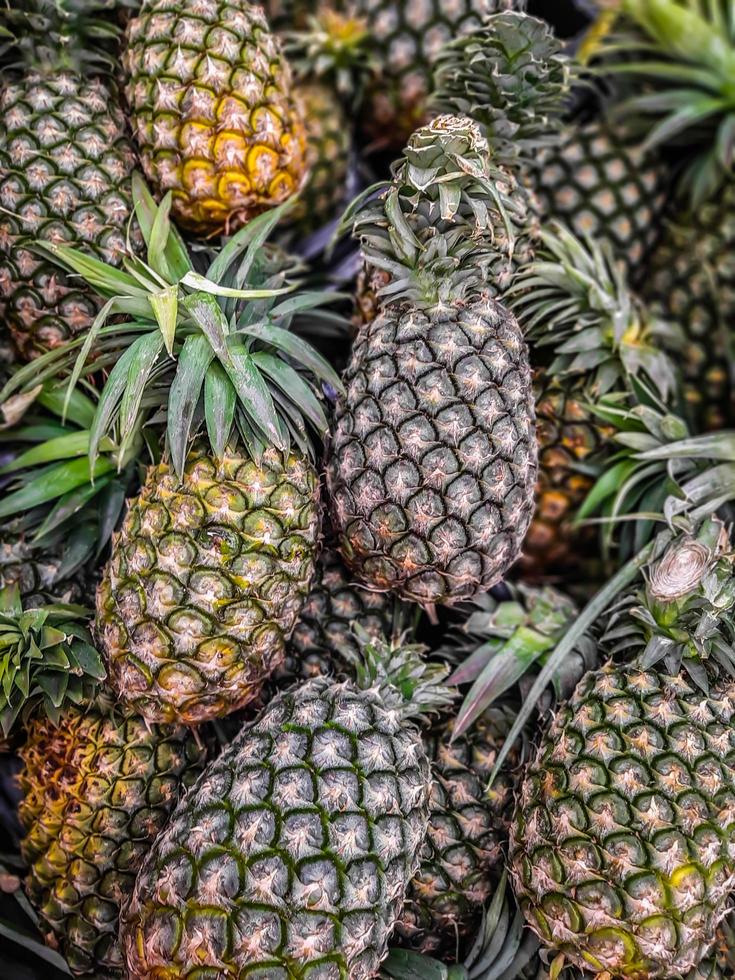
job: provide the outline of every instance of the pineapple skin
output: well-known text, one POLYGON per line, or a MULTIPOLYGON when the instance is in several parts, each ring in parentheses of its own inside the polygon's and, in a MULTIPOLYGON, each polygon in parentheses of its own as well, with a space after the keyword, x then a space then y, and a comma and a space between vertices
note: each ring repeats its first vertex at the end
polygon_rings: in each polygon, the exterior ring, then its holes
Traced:
POLYGON ((312 465, 303 458, 268 449, 259 464, 235 453, 226 453, 221 462, 197 449, 190 452, 181 484, 166 462, 150 469, 140 495, 131 502, 98 590, 96 631, 107 662, 110 684, 120 699, 150 721, 194 724, 232 712, 253 700, 270 674, 283 660, 286 640, 293 628, 314 577, 319 525, 318 477, 312 465))
POLYGON ((293 97, 291 73, 275 36, 270 32, 262 9, 243 0, 145 0, 138 15, 128 23, 123 61, 132 124, 146 177, 160 193, 173 192, 172 212, 179 225, 200 235, 233 230, 269 207, 282 203, 299 189, 306 175, 306 133, 293 97))
POLYGON ((483 907, 492 896, 504 858, 516 779, 513 773, 520 761, 520 751, 515 747, 489 790, 488 785, 497 757, 514 720, 513 713, 504 707, 489 708, 465 735, 453 739, 453 719, 443 718, 423 739, 433 769, 429 824, 421 855, 421 864, 409 887, 406 901, 393 940, 395 944, 451 961, 473 935, 480 921, 483 907))
POLYGON ((587 237, 609 246, 616 258, 625 263, 629 280, 635 284, 645 277, 647 259, 659 236, 668 197, 669 174, 665 163, 654 154, 648 153, 636 142, 605 120, 596 120, 590 123, 566 127, 558 142, 541 149, 529 176, 544 222, 555 220, 563 223, 582 239, 587 237))
POLYGON ((296 205, 286 218, 301 234, 308 234, 322 227, 338 215, 346 199, 351 150, 351 138, 350 125, 340 101, 328 86, 317 83, 303 83, 295 90, 295 98, 306 124, 308 177, 296 205))
POLYGON ((428 818, 429 766, 417 729, 403 721, 397 708, 386 705, 375 688, 361 691, 352 685, 317 678, 272 700, 257 721, 245 729, 207 770, 176 812, 143 863, 121 930, 128 971, 139 980, 169 975, 189 980, 208 972, 282 980, 310 976, 342 980, 367 980, 375 976, 416 865, 428 818))
POLYGON ((30 868, 24 885, 30 899, 38 911, 47 940, 60 948, 74 974, 121 978, 124 969, 117 937, 120 908, 127 903, 143 856, 166 823, 177 799, 205 767, 206 751, 186 728, 150 726, 140 719, 95 704, 85 711, 71 710, 57 728, 44 718, 31 722, 25 743, 20 751, 23 767, 19 777, 24 796, 18 812, 26 832, 21 851, 30 868))
POLYGON ((735 685, 720 683, 706 695, 683 676, 674 677, 630 666, 607 665, 583 677, 569 703, 557 713, 521 786, 511 830, 510 847, 512 884, 528 921, 543 942, 566 954, 573 965, 597 973, 634 980, 683 976, 705 958, 735 881, 735 685))
MULTIPOLYGON (((34 69, 7 79, 0 92, 0 113, 4 121, 0 134, 0 317, 6 322, 22 358, 30 359, 87 331, 103 302, 77 278, 67 274, 51 261, 30 249, 36 240, 68 244, 118 268, 122 261, 132 209, 131 176, 135 166, 135 157, 122 114, 111 91, 98 79, 86 78, 72 70, 49 72, 34 69)), ((133 224, 131 240, 135 247, 140 241, 139 232, 133 224)))
POLYGON ((517 557, 532 516, 537 454, 533 397, 527 349, 516 321, 497 301, 481 295, 468 302, 458 301, 424 312, 408 304, 389 306, 359 332, 345 377, 346 395, 338 401, 327 478, 332 504, 332 518, 344 559, 358 578, 379 589, 390 590, 425 606, 455 602, 486 590, 500 580, 517 557))
POLYGON ((432 88, 432 68, 438 54, 448 42, 481 26, 487 16, 503 11, 525 9, 525 0, 399 0, 358 0, 345 5, 354 15, 365 19, 379 68, 375 82, 368 87, 360 119, 365 136, 384 146, 401 148, 412 132, 426 121, 427 100, 432 88))
POLYGON ((725 183, 716 197, 693 210, 669 214, 662 240, 653 253, 643 295, 653 311, 681 325, 686 337, 683 365, 686 401, 697 432, 719 429, 735 425, 735 386, 728 372, 728 359, 731 355, 735 317, 735 178, 725 183))

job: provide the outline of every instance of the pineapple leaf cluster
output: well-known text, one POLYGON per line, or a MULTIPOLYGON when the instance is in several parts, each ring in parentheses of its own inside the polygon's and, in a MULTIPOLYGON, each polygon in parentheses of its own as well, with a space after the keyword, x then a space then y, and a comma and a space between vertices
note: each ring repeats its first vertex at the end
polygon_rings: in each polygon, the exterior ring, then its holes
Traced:
POLYGON ((64 710, 71 705, 84 705, 93 697, 98 683, 104 679, 106 674, 100 655, 94 646, 86 622, 88 612, 81 606, 41 601, 38 596, 24 604, 17 586, 9 586, 0 591, 0 726, 4 735, 8 735, 20 717, 25 725, 35 712, 40 711, 56 725, 60 722, 64 710))

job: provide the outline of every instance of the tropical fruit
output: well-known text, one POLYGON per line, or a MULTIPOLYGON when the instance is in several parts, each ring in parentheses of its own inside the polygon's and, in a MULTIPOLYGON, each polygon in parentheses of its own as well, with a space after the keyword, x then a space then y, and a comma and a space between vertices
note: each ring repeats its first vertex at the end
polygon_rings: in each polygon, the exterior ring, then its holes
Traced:
POLYGON ((729 135, 732 122, 731 64, 735 53, 735 24, 721 3, 703 4, 673 0, 622 0, 616 33, 610 40, 610 58, 605 65, 633 83, 641 94, 628 99, 621 108, 628 118, 649 132, 648 144, 663 147, 680 158, 677 198, 668 213, 662 241, 651 257, 652 272, 645 280, 644 296, 662 316, 679 321, 686 335, 683 361, 690 418, 696 432, 731 425, 735 415, 733 386, 725 365, 732 348, 731 322, 735 308, 735 265, 732 260, 735 152, 729 135), (620 52, 634 51, 634 58, 620 52))
POLYGON ((126 716, 103 700, 85 709, 67 710, 58 726, 43 717, 30 723, 21 755, 23 766, 19 779, 24 796, 19 812, 26 834, 21 847, 29 868, 25 886, 49 942, 59 946, 73 974, 121 978, 124 966, 117 937, 119 912, 128 902, 142 858, 166 823, 179 796, 194 780, 205 764, 206 750, 186 728, 151 726, 136 716, 126 716))
POLYGON ((267 450, 258 464, 245 454, 226 451, 222 458, 194 449, 189 452, 181 480, 167 462, 151 468, 139 495, 130 504, 98 590, 97 631, 106 653, 113 688, 124 693, 125 700, 147 718, 158 721, 182 720, 190 724, 235 710, 252 700, 284 655, 285 643, 311 586, 318 533, 318 481, 313 467, 299 455, 267 450))
POLYGON ((735 690, 722 653, 722 638, 731 631, 735 594, 731 555, 720 524, 708 521, 695 536, 683 532, 649 570, 645 590, 618 603, 602 639, 602 651, 625 658, 587 674, 554 718, 524 779, 511 828, 511 856, 514 887, 529 923, 545 944, 564 953, 573 964, 597 974, 634 979, 683 976, 707 955, 735 884, 734 838, 735 834, 735 690))
POLYGON ((450 4, 437 0, 415 3, 405 0, 395 3, 388 0, 359 0, 348 7, 354 14, 365 19, 372 54, 377 64, 377 77, 367 88, 360 118, 366 137, 383 146, 401 148, 414 129, 427 121, 427 101, 432 89, 432 68, 438 56, 448 42, 481 26, 487 16, 500 11, 525 9, 525 0, 463 0, 450 4))
POLYGON ((334 371, 308 343, 288 330, 295 316, 315 311, 313 294, 293 295, 278 306, 280 295, 289 291, 281 270, 255 261, 263 242, 282 214, 278 209, 255 219, 219 252, 208 270, 211 278, 195 273, 192 260, 167 216, 170 194, 158 208, 137 179, 134 197, 149 248, 149 265, 138 262, 135 275, 115 276, 104 265, 89 267, 69 248, 52 252, 83 275, 90 275, 109 299, 111 312, 136 304, 139 333, 131 335, 124 322, 118 332, 123 349, 102 393, 88 456, 95 462, 101 436, 121 426, 123 443, 147 420, 165 414, 167 452, 160 464, 151 468, 140 494, 133 499, 105 570, 98 594, 96 628, 116 695, 151 721, 199 722, 246 705, 283 658, 285 645, 314 577, 319 529, 318 477, 312 461, 316 451, 311 433, 323 434, 328 426, 321 402, 323 381, 336 391, 342 386, 334 371))
POLYGON ((294 99, 290 69, 260 7, 243 0, 144 0, 137 15, 128 23, 123 61, 132 125, 146 177, 161 194, 172 191, 172 211, 177 223, 201 235, 235 229, 263 210, 283 202, 298 190, 306 176, 306 139, 304 124, 294 99))
POLYGON ((366 980, 376 975, 414 870, 427 826, 430 785, 429 763, 411 714, 442 704, 447 694, 436 685, 443 672, 422 663, 413 649, 393 650, 380 643, 367 646, 358 681, 338 683, 319 677, 277 696, 207 770, 174 814, 143 864, 120 932, 129 974, 143 980, 168 974, 190 978, 215 972, 276 978, 317 976, 366 980))
POLYGON ((347 393, 338 400, 327 475, 334 524, 343 557, 359 578, 379 589, 390 589, 427 607, 465 598, 494 585, 516 558, 531 517, 536 450, 530 371, 523 337, 513 316, 487 293, 491 268, 505 265, 505 242, 496 247, 492 226, 499 209, 486 143, 470 120, 444 116, 415 133, 384 197, 355 223, 368 264, 392 271, 380 315, 359 332, 345 377, 347 393), (402 237, 397 238, 391 212, 402 214, 402 237), (428 247, 416 248, 422 236, 428 247))
POLYGON ((353 660, 359 649, 354 626, 373 638, 392 635, 395 603, 387 594, 369 590, 354 580, 336 551, 328 545, 318 559, 316 576, 299 616, 288 644, 286 661, 280 675, 285 679, 300 678, 304 679, 338 672, 353 660))
POLYGON ((440 718, 423 739, 431 763, 432 783, 428 829, 421 853, 421 864, 408 889, 406 900, 392 941, 396 944, 449 959, 465 946, 480 922, 483 907, 493 892, 497 874, 503 862, 511 811, 515 779, 513 772, 520 762, 520 751, 515 749, 488 791, 488 783, 500 748, 511 727, 514 715, 508 707, 500 705, 486 711, 466 734, 455 739, 452 718, 440 718))
POLYGON ((617 450, 610 425, 596 414, 596 407, 604 398, 622 398, 623 407, 639 404, 641 388, 661 404, 674 405, 680 387, 676 359, 680 338, 677 327, 656 317, 631 291, 609 244, 601 246, 589 239, 585 244, 559 224, 543 232, 535 260, 519 273, 509 301, 531 343, 536 373, 537 410, 541 421, 538 432, 540 464, 536 508, 521 569, 533 575, 561 575, 584 557, 585 540, 572 526, 599 470, 617 450))
MULTIPOLYGON (((132 213, 131 176, 136 160, 109 72, 103 61, 96 61, 85 35, 85 18, 61 13, 60 5, 41 0, 25 0, 2 12, 3 23, 23 41, 4 74, 0 102, 3 125, 0 135, 0 317, 5 322, 22 357, 29 359, 87 330, 102 305, 95 292, 75 277, 68 275, 31 247, 38 240, 67 243, 118 267, 126 248, 126 236, 132 213)), ((135 243, 140 239, 133 227, 131 241, 135 243)))
POLYGON ((561 136, 542 149, 528 173, 545 222, 556 220, 567 226, 579 239, 594 239, 598 244, 609 243, 616 258, 625 262, 630 283, 638 284, 645 278, 649 253, 660 237, 670 181, 667 167, 657 154, 646 151, 641 142, 626 132, 621 124, 602 118, 572 123, 562 129, 561 136))
POLYGON ((289 215, 290 222, 294 222, 301 233, 308 233, 321 227, 339 215, 346 198, 351 149, 351 134, 349 121, 339 99, 329 86, 312 81, 297 85, 295 96, 306 124, 308 176, 298 202, 289 215))

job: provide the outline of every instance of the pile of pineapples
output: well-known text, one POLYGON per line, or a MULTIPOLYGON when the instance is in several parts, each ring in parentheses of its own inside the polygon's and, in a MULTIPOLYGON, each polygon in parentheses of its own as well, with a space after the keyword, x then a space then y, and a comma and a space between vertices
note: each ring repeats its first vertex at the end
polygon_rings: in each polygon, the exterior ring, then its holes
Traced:
POLYGON ((571 980, 735 979, 735 538, 735 180, 735 0, 593 0, 581 34, 562 37, 555 0, 165 0, 0 0, 0 976, 208 980, 571 980))

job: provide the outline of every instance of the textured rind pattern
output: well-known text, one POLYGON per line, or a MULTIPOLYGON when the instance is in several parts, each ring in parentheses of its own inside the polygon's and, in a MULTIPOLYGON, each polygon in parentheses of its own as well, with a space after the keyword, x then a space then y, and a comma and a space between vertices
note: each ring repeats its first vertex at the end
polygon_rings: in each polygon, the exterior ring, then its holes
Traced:
POLYGON ((107 662, 110 683, 120 698, 151 721, 181 721, 192 724, 228 713, 250 702, 284 656, 285 642, 291 632, 314 577, 318 529, 318 477, 311 464, 294 454, 286 458, 274 450, 267 450, 259 464, 238 455, 226 454, 221 462, 198 452, 190 453, 181 484, 165 463, 150 469, 140 495, 131 502, 98 591, 96 628, 107 662))
POLYGON ((244 730, 209 768, 182 803, 143 864, 121 932, 128 968, 138 980, 167 976, 188 980, 214 974, 273 980, 366 980, 375 976, 404 897, 427 826, 430 768, 417 730, 384 705, 375 691, 359 691, 352 685, 316 679, 273 700, 256 722, 244 730))
POLYGON ((366 19, 372 46, 371 50, 379 59, 380 70, 375 83, 369 86, 361 120, 366 133, 378 142, 401 147, 415 128, 426 122, 426 102, 431 89, 431 68, 438 54, 448 42, 481 26, 487 15, 508 10, 522 10, 525 6, 524 0, 415 0, 409 3, 397 3, 392 0, 358 0, 342 5, 366 19))
MULTIPOLYGON (((99 80, 86 80, 70 70, 49 74, 32 71, 21 78, 8 78, 0 91, 0 115, 4 121, 0 137, 0 317, 7 323, 19 351, 27 360, 76 336, 90 326, 102 303, 78 278, 69 276, 54 263, 29 248, 37 240, 70 245, 115 266, 121 265, 132 210, 131 177, 136 162, 122 112, 110 91, 99 80)), ((130 239, 136 247, 141 238, 135 225, 130 239)))
POLYGON ((491 709, 476 721, 468 733, 453 740, 453 721, 443 718, 423 739, 431 763, 432 773, 429 826, 421 853, 421 864, 409 887, 407 897, 393 940, 394 944, 412 948, 423 953, 454 960, 458 946, 470 939, 479 923, 483 906, 491 896, 497 883, 493 873, 504 860, 503 847, 507 840, 519 753, 514 750, 488 790, 488 785, 498 754, 512 723, 513 715, 500 709, 491 709))
POLYGON ((537 456, 534 409, 527 350, 516 320, 496 301, 484 297, 424 312, 407 305, 389 307, 359 332, 345 377, 347 393, 338 403, 327 475, 332 502, 333 521, 344 558, 359 578, 378 588, 393 589, 406 598, 427 605, 457 601, 486 590, 499 581, 518 556, 532 515, 537 456))
POLYGON ((686 337, 683 365, 685 380, 685 396, 698 429, 717 429, 735 425, 735 387, 728 373, 728 358, 732 345, 732 326, 735 321, 735 179, 730 179, 714 199, 687 214, 673 213, 665 224, 664 236, 652 255, 643 295, 653 311, 683 327, 686 337))
POLYGON ((510 836, 513 885, 529 922, 545 942, 564 952, 572 962, 591 971, 638 980, 679 977, 698 964, 712 943, 718 921, 724 916, 735 876, 735 684, 714 687, 708 696, 685 679, 627 667, 606 666, 582 679, 568 705, 557 714, 522 785, 510 836))
POLYGON ((165 825, 178 798, 204 768, 206 753, 193 734, 183 727, 147 725, 142 719, 114 714, 92 707, 85 713, 73 710, 57 728, 45 720, 32 721, 21 754, 24 766, 19 777, 24 796, 18 813, 27 833, 22 843, 22 853, 29 866, 25 889, 41 917, 44 931, 55 937, 74 974, 93 973, 95 977, 122 977, 122 955, 117 939, 119 911, 131 896, 136 873, 149 846, 165 825))
POLYGON ((531 184, 539 201, 544 221, 556 220, 562 222, 581 238, 589 237, 601 244, 608 243, 616 258, 625 262, 631 282, 640 282, 645 276, 646 260, 660 233, 668 192, 668 167, 656 154, 648 153, 602 120, 563 130, 559 142, 541 150, 538 155, 535 168, 530 171, 531 184))
POLYGON ((299 189, 306 172, 306 139, 304 125, 291 94, 291 73, 276 38, 270 31, 261 8, 241 0, 145 0, 138 16, 130 20, 123 62, 127 78, 126 93, 131 109, 133 127, 146 177, 160 192, 173 191, 173 216, 185 227, 200 233, 234 229, 265 209, 281 203, 299 189))

